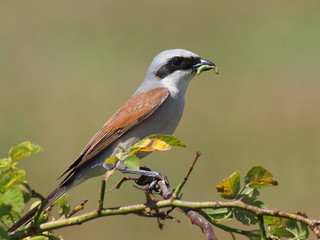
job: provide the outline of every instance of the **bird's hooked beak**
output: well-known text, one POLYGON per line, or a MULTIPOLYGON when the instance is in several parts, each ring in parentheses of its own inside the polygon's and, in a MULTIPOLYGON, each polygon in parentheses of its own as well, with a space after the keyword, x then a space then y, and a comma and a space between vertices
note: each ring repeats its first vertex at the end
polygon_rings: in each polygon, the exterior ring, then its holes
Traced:
POLYGON ((197 71, 196 75, 200 75, 202 73, 200 72, 207 71, 213 69, 215 70, 213 71, 217 74, 219 73, 218 69, 214 63, 208 60, 202 59, 201 58, 200 63, 199 63, 193 66, 193 68, 197 71))

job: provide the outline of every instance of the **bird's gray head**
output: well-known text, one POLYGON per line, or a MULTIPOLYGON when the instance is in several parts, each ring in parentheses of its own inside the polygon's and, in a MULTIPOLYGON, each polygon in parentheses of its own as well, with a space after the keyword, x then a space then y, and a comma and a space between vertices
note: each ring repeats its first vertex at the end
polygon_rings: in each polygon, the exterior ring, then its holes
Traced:
POLYGON ((136 93, 142 92, 148 90, 160 87, 167 87, 172 94, 179 93, 179 92, 184 93, 190 81, 194 76, 199 74, 203 71, 209 70, 215 68, 215 65, 211 62, 207 60, 201 58, 196 54, 192 52, 186 50, 180 49, 174 49, 170 50, 167 50, 160 53, 154 58, 150 65, 145 77, 144 82, 140 86, 136 93))

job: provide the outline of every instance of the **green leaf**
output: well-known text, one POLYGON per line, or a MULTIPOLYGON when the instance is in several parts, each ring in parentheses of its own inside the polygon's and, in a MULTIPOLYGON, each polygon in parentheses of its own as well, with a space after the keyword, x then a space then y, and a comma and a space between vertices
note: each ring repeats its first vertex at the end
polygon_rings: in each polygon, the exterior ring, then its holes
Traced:
POLYGON ((25 171, 20 169, 14 168, 6 168, 1 171, 0 172, 0 192, 6 191, 5 190, 18 182, 19 184, 23 182, 25 179, 25 171))
POLYGON ((235 199, 239 192, 240 188, 240 172, 238 171, 234 173, 230 176, 231 177, 226 178, 219 183, 216 187, 217 190, 221 197, 225 198, 226 199, 235 199))
POLYGON ((302 239, 308 239, 309 235, 309 228, 307 224, 301 223, 300 224, 300 232, 299 237, 302 239))
POLYGON ((290 239, 294 238, 294 235, 287 230, 288 229, 282 228, 279 228, 275 229, 270 232, 273 237, 277 237, 279 239, 283 237, 284 238, 290 239))
POLYGON ((12 187, 8 189, 1 195, 0 196, 0 203, 4 204, 11 207, 11 209, 15 211, 20 212, 24 209, 24 201, 23 194, 16 188, 12 187))
POLYGON ((220 222, 224 222, 230 220, 232 217, 232 209, 226 208, 219 208, 215 209, 208 209, 205 211, 207 215, 214 219, 219 221, 220 222))
POLYGON ((281 227, 286 226, 287 219, 277 217, 269 216, 263 216, 264 223, 269 226, 272 227, 281 227))
POLYGON ((297 222, 292 220, 288 220, 287 223, 287 227, 286 227, 288 230, 289 231, 296 236, 298 235, 299 229, 297 222))
POLYGON ((36 200, 38 201, 33 202, 30 207, 29 210, 31 210, 39 205, 40 205, 41 201, 40 200, 36 200))
POLYGON ((242 198, 246 200, 244 201, 248 203, 248 201, 250 198, 252 202, 253 201, 260 195, 260 193, 257 189, 249 187, 250 186, 245 186, 241 191, 237 198, 242 198))
POLYGON ((251 236, 246 236, 251 240, 262 240, 261 235, 261 231, 259 228, 258 230, 254 230, 248 231, 253 235, 251 236))
POLYGON ((48 240, 49 239, 48 236, 35 236, 30 238, 32 239, 30 240, 48 240))
POLYGON ((140 161, 138 157, 134 155, 129 155, 131 156, 126 157, 124 161, 124 164, 129 168, 137 170, 140 168, 140 161))
POLYGON ((0 167, 9 167, 10 163, 9 165, 10 158, 2 158, 4 159, 0 159, 0 167))
POLYGON ((10 238, 6 230, 0 226, 0 240, 9 240, 10 238))
POLYGON ((38 145, 32 143, 28 141, 26 141, 16 145, 12 146, 9 151, 9 155, 11 159, 15 162, 21 159, 22 158, 27 157, 33 154, 43 151, 43 149, 38 145))
POLYGON ((270 186, 277 186, 278 184, 278 182, 273 179, 273 175, 268 171, 260 165, 255 165, 257 166, 253 166, 248 172, 245 178, 245 184, 248 185, 253 188, 258 188, 270 186))
POLYGON ((283 238, 301 240, 307 239, 309 235, 309 230, 307 225, 302 223, 298 224, 296 221, 289 219, 282 218, 269 216, 264 216, 264 223, 267 225, 270 232, 271 236, 278 239, 283 238))
POLYGON ((0 218, 1 222, 4 226, 8 227, 12 226, 12 224, 21 218, 21 215, 17 212, 11 209, 10 210, 10 211, 8 215, 1 216, 0 218))
POLYGON ((69 195, 67 194, 65 195, 64 195, 58 199, 52 204, 55 205, 60 205, 67 201, 67 200, 69 197, 69 195))
POLYGON ((0 203, 0 219, 4 216, 6 216, 10 214, 10 209, 12 209, 8 206, 0 203))
POLYGON ((63 216, 67 216, 70 211, 70 206, 67 200, 69 196, 70 195, 65 195, 61 197, 54 202, 53 205, 60 205, 59 212, 59 217, 63 216))
POLYGON ((300 225, 301 226, 300 228, 298 223, 298 222, 295 221, 290 219, 288 221, 286 229, 291 233, 294 235, 294 239, 301 240, 307 239, 307 238, 309 234, 308 230, 306 230, 306 227, 301 224, 300 225))
MULTIPOLYGON (((38 218, 36 223, 33 222, 34 226, 37 226, 42 224, 48 222, 48 220, 52 210, 52 208, 49 208, 45 211, 41 212, 39 218, 38 218)), ((40 199, 39 201, 35 201, 30 207, 30 211, 31 210, 41 204, 41 203, 40 199)))
POLYGON ((162 141, 163 141, 171 146, 176 147, 186 147, 186 145, 181 141, 177 138, 170 135, 165 135, 156 134, 149 136, 144 139, 158 139, 162 141))
POLYGON ((255 224, 259 222, 258 218, 257 218, 255 213, 249 212, 245 210, 239 209, 234 209, 233 214, 234 212, 234 217, 239 221, 245 225, 251 225, 255 224))
POLYGON ((59 217, 63 216, 67 216, 68 215, 70 211, 70 207, 69 203, 65 200, 60 204, 59 213, 59 217))
POLYGON ((0 171, 0 193, 5 191, 8 187, 11 184, 9 184, 11 180, 11 174, 13 171, 12 169, 8 168, 5 169, 0 171))

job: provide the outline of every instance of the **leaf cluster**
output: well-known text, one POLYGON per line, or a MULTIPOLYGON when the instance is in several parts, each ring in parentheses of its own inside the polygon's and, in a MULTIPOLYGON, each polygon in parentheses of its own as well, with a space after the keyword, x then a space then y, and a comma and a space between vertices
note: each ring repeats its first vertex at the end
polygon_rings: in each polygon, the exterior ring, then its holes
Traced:
MULTIPOLYGON (((219 224, 231 220, 233 218, 245 225, 252 225, 259 224, 260 228, 261 229, 249 231, 241 231, 239 228, 237 232, 247 236, 251 239, 260 239, 260 235, 265 235, 266 238, 279 240, 282 239, 307 239, 309 234, 307 225, 302 223, 300 224, 294 220, 264 215, 260 215, 256 213, 245 209, 235 208, 216 208, 206 210, 206 214, 214 221, 219 224)), ((245 174, 244 185, 241 189, 240 171, 237 171, 228 177, 222 180, 216 187, 219 194, 222 198, 230 200, 237 200, 255 207, 267 209, 267 207, 258 197, 260 194, 260 189, 271 186, 277 186, 278 182, 272 178, 274 177, 270 172, 260 165, 255 165, 245 174)))
MULTIPOLYGON (((15 221, 19 219, 21 213, 24 209, 25 205, 30 199, 32 195, 32 192, 27 183, 25 179, 25 171, 16 167, 20 160, 42 151, 42 148, 39 146, 30 142, 26 141, 16 145, 12 146, 9 151, 7 158, 0 159, 0 222, 3 227, 8 227, 15 221)), ((0 227, 0 239, 5 237, 7 235, 5 230, 0 227)))
MULTIPOLYGON (((221 181, 216 187, 220 196, 228 201, 221 201, 209 206, 198 208, 199 213, 215 226, 228 232, 242 234, 252 240, 263 239, 272 239, 277 240, 290 239, 303 240, 308 238, 309 234, 308 227, 311 226, 309 222, 298 220, 302 216, 305 220, 306 216, 300 214, 285 214, 285 218, 281 215, 277 214, 278 211, 268 208, 259 198, 261 189, 271 186, 279 185, 270 172, 260 165, 254 165, 246 174, 244 178, 243 184, 241 184, 241 173, 237 171, 221 181), (229 227, 226 223, 233 219, 245 225, 259 226, 259 229, 245 230, 229 227)), ((42 148, 29 142, 24 142, 10 148, 8 158, 0 159, 0 240, 9 240, 10 237, 5 229, 15 221, 19 219, 27 201, 36 195, 42 197, 30 188, 25 179, 25 172, 17 167, 18 161, 43 150, 42 148)), ((116 155, 106 159, 105 163, 114 166, 118 163, 123 164, 132 169, 140 169, 140 163, 139 155, 150 152, 161 151, 167 151, 176 146, 185 147, 184 143, 172 136, 166 135, 152 135, 136 143, 132 143, 128 148, 122 148, 116 155)), ((66 200, 66 197, 62 197, 53 204, 54 205, 59 205, 59 217, 69 221, 71 216, 79 210, 83 208, 83 203, 70 212, 70 207, 66 200)), ((40 209, 32 223, 33 229, 37 229, 40 224, 48 222, 51 211, 53 206, 43 212, 41 206, 41 200, 33 204, 33 206, 40 204, 40 209)), ((55 228, 49 228, 44 232, 40 233, 38 228, 38 235, 27 239, 38 240, 51 239, 55 240, 63 238, 55 236, 51 231, 55 228)), ((94 211, 88 214, 88 218, 95 218, 102 212, 94 211)), ((176 198, 172 197, 171 201, 180 200, 179 196, 176 198)), ((182 187, 188 179, 185 178, 182 187)), ((65 224, 68 226, 70 222, 65 224)))
MULTIPOLYGON (((40 196, 30 188, 25 178, 26 174, 24 170, 18 168, 19 161, 44 150, 41 147, 28 141, 25 141, 10 148, 7 158, 0 159, 0 240, 5 240, 10 239, 10 237, 5 229, 12 225, 16 221, 21 218, 21 214, 25 207, 25 205, 31 198, 36 196, 42 198, 42 196, 40 196)), ((68 204, 65 199, 67 197, 62 197, 54 205, 60 205, 59 216, 65 215, 70 209, 68 204)), ((38 236, 30 238, 32 240, 38 240, 51 239, 49 240, 62 239, 48 232, 45 232, 38 236)), ((37 221, 37 225, 48 221, 49 215, 50 212, 41 213, 37 221)), ((39 205, 41 201, 37 201, 32 204, 31 208, 39 205)))
POLYGON ((159 151, 168 151, 172 149, 172 147, 185 147, 185 144, 178 139, 174 137, 169 135, 165 135, 155 134, 156 135, 151 135, 147 137, 136 143, 134 143, 127 148, 121 148, 121 151, 113 156, 110 157, 105 160, 105 164, 108 166, 113 166, 119 161, 126 166, 131 169, 138 170, 140 167, 140 160, 138 156, 139 154, 148 153, 159 151))

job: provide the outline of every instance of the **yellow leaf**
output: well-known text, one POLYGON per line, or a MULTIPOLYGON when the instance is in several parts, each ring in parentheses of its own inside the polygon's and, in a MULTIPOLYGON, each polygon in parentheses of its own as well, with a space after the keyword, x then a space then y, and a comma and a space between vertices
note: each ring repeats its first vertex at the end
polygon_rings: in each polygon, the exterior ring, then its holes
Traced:
POLYGON ((239 191, 240 187, 240 172, 238 171, 234 173, 229 177, 224 179, 216 186, 216 188, 221 197, 222 197, 226 199, 234 199, 237 195, 239 191))
POLYGON ((155 150, 158 151, 166 151, 171 149, 171 146, 165 142, 159 139, 152 139, 151 143, 149 144, 150 148, 155 150))
POLYGON ((105 162, 106 164, 111 165, 115 165, 117 163, 118 159, 116 156, 112 156, 108 158, 105 160, 105 162))
POLYGON ((171 149, 171 146, 165 142, 159 139, 145 139, 135 144, 130 151, 130 155, 133 154, 140 152, 144 152, 163 151, 167 151, 171 149))
POLYGON ((273 179, 273 175, 263 167, 260 165, 255 165, 249 170, 245 178, 245 183, 251 187, 254 188, 259 188, 269 186, 277 186, 278 184, 278 182, 277 181, 273 179))
POLYGON ((172 146, 181 147, 186 147, 184 143, 175 137, 174 137, 170 135, 165 135, 156 134, 149 136, 144 139, 157 139, 161 140, 165 142, 171 146, 174 147, 172 146))

